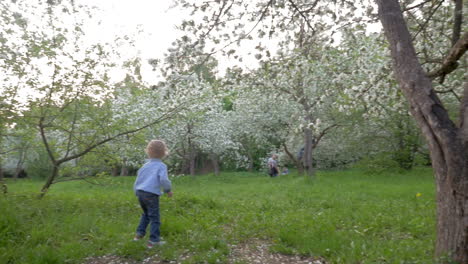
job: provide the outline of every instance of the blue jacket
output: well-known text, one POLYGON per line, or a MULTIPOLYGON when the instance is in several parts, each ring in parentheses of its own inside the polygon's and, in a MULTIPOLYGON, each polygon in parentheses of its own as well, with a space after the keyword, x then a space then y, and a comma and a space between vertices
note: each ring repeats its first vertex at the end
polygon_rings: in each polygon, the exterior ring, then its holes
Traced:
POLYGON ((166 193, 171 191, 171 182, 168 178, 167 167, 160 159, 149 159, 138 171, 136 180, 134 184, 134 191, 140 190, 156 194, 161 196, 161 188, 166 193))

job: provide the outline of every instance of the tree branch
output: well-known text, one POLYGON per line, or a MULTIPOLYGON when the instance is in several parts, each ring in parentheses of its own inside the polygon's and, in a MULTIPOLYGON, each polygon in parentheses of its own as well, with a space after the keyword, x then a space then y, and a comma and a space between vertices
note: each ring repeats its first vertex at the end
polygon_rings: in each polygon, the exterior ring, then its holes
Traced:
POLYGON ((43 122, 44 121, 44 117, 41 117, 39 121, 39 128, 41 137, 44 145, 49 156, 49 157, 54 165, 56 164, 56 160, 51 149, 46 136, 45 133, 43 122))
POLYGON ((465 32, 465 33, 450 50, 448 55, 443 61, 442 66, 438 69, 431 72, 427 74, 427 76, 433 79, 440 76, 444 76, 450 73, 456 69, 460 65, 456 62, 464 55, 468 48, 468 32, 465 32))
POLYGON ((221 48, 219 49, 206 54, 205 53, 206 56, 201 63, 197 64, 197 66, 202 65, 206 62, 207 62, 210 57, 218 52, 223 50, 229 46, 236 42, 238 42, 248 37, 264 18, 269 8, 272 4, 274 0, 269 0, 262 12, 258 20, 254 26, 250 29, 247 34, 243 35, 236 39, 231 41, 221 48))
MULTIPOLYGON (((288 1, 293 7, 303 18, 307 24, 310 29, 312 30, 313 34, 314 36, 315 34, 315 30, 310 23, 310 22, 304 14, 304 12, 300 10, 294 2, 295 1, 289 0, 288 1)), ((313 5, 311 9, 308 10, 310 10, 314 8, 317 5, 318 1, 319 0, 316 0, 313 5)))
POLYGON ((422 27, 420 27, 419 31, 412 37, 412 41, 414 41, 419 33, 421 33, 425 28, 431 19, 432 17, 440 7, 444 1, 445 0, 441 0, 435 8, 434 8, 425 21, 422 27))
POLYGON ((283 148, 290 159, 297 164, 298 162, 299 164, 299 162, 289 150, 285 142, 282 143, 283 147, 283 148))
POLYGON ((339 124, 334 124, 332 125, 331 125, 327 127, 323 130, 321 132, 314 142, 312 146, 313 149, 315 149, 323 137, 324 136, 332 129, 339 126, 337 125, 339 124))
POLYGON ((74 155, 57 160, 57 163, 60 164, 70 160, 72 160, 84 155, 92 150, 98 146, 99 146, 112 140, 121 136, 127 135, 130 134, 135 133, 156 124, 161 122, 169 118, 176 113, 179 109, 180 108, 175 108, 170 111, 164 114, 160 117, 152 122, 141 127, 130 130, 125 131, 108 137, 93 144, 89 146, 82 151, 74 155))
POLYGON ((77 107, 75 104, 75 108, 73 116, 73 120, 71 126, 71 131, 70 131, 67 144, 65 157, 67 157, 69 154, 71 150, 72 141, 72 137, 74 130, 76 126, 77 120, 77 107))
POLYGON ((408 8, 403 9, 403 13, 404 12, 417 8, 426 4, 433 1, 434 0, 426 0, 422 2, 411 7, 406 7, 408 8))
POLYGON ((460 38, 462 25, 463 19, 463 0, 455 0, 454 19, 453 27, 452 40, 452 46, 455 46, 458 41, 460 38))
POLYGON ((453 89, 449 89, 447 90, 435 90, 436 93, 444 94, 447 93, 452 93, 459 102, 461 102, 461 99, 456 93, 453 89))

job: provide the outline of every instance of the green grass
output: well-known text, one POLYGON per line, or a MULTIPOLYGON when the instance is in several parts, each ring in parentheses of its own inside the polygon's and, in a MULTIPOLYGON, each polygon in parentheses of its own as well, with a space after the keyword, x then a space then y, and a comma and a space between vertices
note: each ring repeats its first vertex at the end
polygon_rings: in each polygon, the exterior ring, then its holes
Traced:
POLYGON ((330 263, 432 263, 433 249, 435 237, 435 198, 432 172, 428 169, 417 169, 406 173, 383 173, 379 175, 367 175, 358 170, 319 172, 314 180, 294 175, 288 175, 272 179, 259 173, 224 173, 220 176, 206 175, 192 177, 184 176, 173 180, 174 198, 161 198, 162 235, 169 245, 150 250, 144 249, 144 242, 131 242, 141 211, 132 192, 133 177, 120 177, 108 179, 105 186, 91 185, 85 182, 67 182, 54 185, 46 196, 40 200, 36 198, 42 182, 28 180, 8 181, 9 192, 8 196, 0 196, 0 263, 81 263, 85 257, 112 254, 136 260, 141 260, 156 253, 165 260, 175 260, 182 255, 188 256, 184 263, 209 263, 226 262, 230 254, 229 244, 246 243, 253 239, 269 241, 273 252, 322 257, 330 263))

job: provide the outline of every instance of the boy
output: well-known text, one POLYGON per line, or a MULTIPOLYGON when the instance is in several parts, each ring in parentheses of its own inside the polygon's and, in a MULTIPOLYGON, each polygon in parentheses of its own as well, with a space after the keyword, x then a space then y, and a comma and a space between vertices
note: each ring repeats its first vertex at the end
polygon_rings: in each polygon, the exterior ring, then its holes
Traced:
POLYGON ((172 197, 171 186, 171 182, 168 178, 167 171, 167 166, 160 160, 169 154, 164 142, 160 140, 151 140, 146 147, 145 151, 149 159, 147 163, 142 166, 138 171, 136 180, 134 186, 134 190, 143 211, 136 233, 134 240, 140 240, 145 236, 147 227, 150 223, 150 235, 147 247, 151 248, 155 245, 161 245, 166 243, 161 241, 160 234, 159 196, 161 195, 161 187, 168 197, 172 197))

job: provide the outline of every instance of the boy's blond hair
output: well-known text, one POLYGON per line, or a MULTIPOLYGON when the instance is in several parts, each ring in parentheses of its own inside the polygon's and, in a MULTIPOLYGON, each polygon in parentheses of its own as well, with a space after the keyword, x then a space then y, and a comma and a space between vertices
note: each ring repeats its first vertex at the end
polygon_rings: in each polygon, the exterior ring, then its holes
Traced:
POLYGON ((145 150, 149 158, 156 158, 160 159, 168 155, 168 150, 164 141, 160 140, 151 140, 148 144, 145 150))

